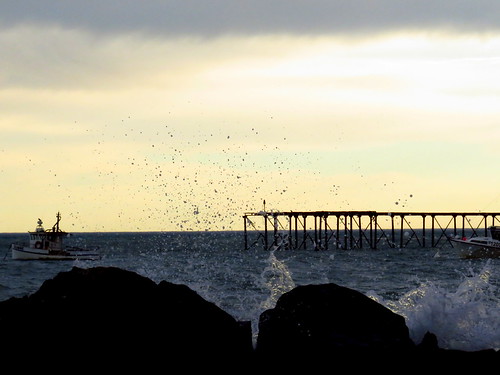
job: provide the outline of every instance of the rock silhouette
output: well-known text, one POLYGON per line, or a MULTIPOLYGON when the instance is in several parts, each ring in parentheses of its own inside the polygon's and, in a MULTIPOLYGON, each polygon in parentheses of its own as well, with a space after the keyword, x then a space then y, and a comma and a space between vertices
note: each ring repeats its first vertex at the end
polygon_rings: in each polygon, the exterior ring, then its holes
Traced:
POLYGON ((403 318, 359 292, 333 284, 298 286, 291 291, 282 295, 277 302, 276 307, 262 313, 260 317, 257 351, 270 355, 278 351, 289 353, 303 353, 307 352, 316 353, 330 353, 351 351, 380 352, 401 352, 413 349, 414 345, 410 338, 408 329, 403 318))
POLYGON ((167 360, 174 361, 179 358, 179 354, 189 353, 195 356, 209 358, 215 360, 227 357, 246 357, 252 352, 251 334, 249 325, 241 323, 212 303, 205 300, 188 287, 163 281, 158 284, 149 279, 132 272, 112 267, 100 267, 84 269, 74 267, 71 271, 58 273, 53 279, 45 281, 38 291, 27 297, 10 299, 0 303, 0 325, 2 329, 2 353, 11 355, 34 356, 40 359, 47 359, 57 355, 58 359, 83 358, 85 362, 91 361, 113 363, 128 359, 137 362, 157 363, 167 360))
POLYGON ((278 299, 275 308, 263 312, 260 317, 257 345, 253 348, 250 322, 239 321, 186 286, 162 281, 158 284, 133 272, 113 267, 100 267, 85 269, 75 267, 67 272, 62 272, 47 281, 32 295, 0 302, 1 356, 15 363, 21 369, 23 365, 50 369, 78 364, 89 368, 129 369, 133 366, 157 368, 163 366, 181 365, 183 369, 202 368, 251 370, 270 362, 291 368, 297 365, 325 363, 333 361, 338 364, 355 358, 358 364, 373 364, 366 359, 375 358, 383 363, 395 359, 409 359, 415 364, 426 364, 428 359, 446 364, 471 363, 477 368, 499 362, 499 352, 493 349, 476 352, 468 352, 439 349, 436 336, 428 333, 420 345, 415 345, 410 338, 403 318, 355 290, 332 284, 298 286, 278 299))

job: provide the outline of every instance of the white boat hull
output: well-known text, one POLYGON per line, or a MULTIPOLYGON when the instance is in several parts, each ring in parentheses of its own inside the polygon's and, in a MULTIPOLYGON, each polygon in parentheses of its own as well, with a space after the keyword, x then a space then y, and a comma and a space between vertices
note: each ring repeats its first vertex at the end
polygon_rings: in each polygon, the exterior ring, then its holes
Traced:
POLYGON ((451 238, 450 240, 456 245, 459 250, 460 257, 465 258, 500 258, 500 241, 489 238, 475 238, 463 239, 451 238))
POLYGON ((60 252, 53 252, 43 249, 39 249, 13 244, 11 247, 12 255, 12 259, 19 260, 96 260, 100 259, 100 255, 94 251, 82 249, 66 249, 60 252))

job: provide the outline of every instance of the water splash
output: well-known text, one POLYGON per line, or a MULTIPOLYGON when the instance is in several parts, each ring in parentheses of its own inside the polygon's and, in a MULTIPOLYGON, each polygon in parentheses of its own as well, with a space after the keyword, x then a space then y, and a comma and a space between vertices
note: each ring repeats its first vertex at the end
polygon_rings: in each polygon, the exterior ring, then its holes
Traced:
POLYGON ((270 251, 269 256, 266 261, 268 264, 264 269, 261 275, 262 280, 266 288, 269 290, 270 294, 268 298, 261 304, 261 308, 264 309, 274 308, 276 302, 281 295, 293 289, 295 286, 291 273, 285 263, 276 258, 274 251, 270 251))
POLYGON ((402 296, 399 300, 392 302, 379 301, 400 315, 404 316, 413 341, 419 343, 427 331, 434 333, 438 338, 440 348, 472 351, 493 348, 500 349, 500 299, 498 295, 498 288, 490 283, 490 276, 492 272, 492 264, 488 261, 479 273, 469 270, 469 275, 462 275, 463 279, 455 291, 450 291, 432 282, 426 282, 402 296))

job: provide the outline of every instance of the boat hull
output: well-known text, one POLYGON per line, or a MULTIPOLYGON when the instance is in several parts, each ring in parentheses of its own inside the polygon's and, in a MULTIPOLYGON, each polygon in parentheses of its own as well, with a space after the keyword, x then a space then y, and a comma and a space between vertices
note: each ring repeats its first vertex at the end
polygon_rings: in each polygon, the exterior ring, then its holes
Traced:
POLYGON ((460 257, 467 259, 476 258, 500 258, 500 241, 486 239, 482 240, 474 239, 456 239, 454 238, 450 240, 454 243, 453 244, 458 248, 460 257))
POLYGON ((13 244, 11 245, 12 259, 19 260, 96 260, 100 259, 100 255, 93 251, 82 249, 69 249, 59 252, 51 252, 47 250, 21 246, 13 244))

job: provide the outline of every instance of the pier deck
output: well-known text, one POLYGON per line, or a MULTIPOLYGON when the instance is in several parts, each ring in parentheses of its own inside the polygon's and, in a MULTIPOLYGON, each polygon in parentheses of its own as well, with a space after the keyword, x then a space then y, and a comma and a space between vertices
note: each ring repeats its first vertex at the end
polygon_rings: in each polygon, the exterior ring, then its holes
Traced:
POLYGON ((267 211, 243 214, 245 250, 259 245, 266 249, 306 249, 311 248, 315 250, 340 249, 376 249, 381 246, 404 248, 411 245, 421 247, 439 247, 448 244, 452 246, 450 237, 478 236, 487 235, 489 226, 500 224, 500 213, 496 212, 388 212, 366 211, 297 211, 283 212, 267 211))

